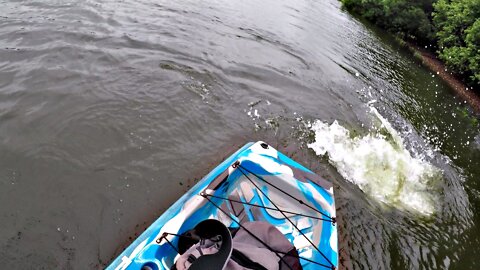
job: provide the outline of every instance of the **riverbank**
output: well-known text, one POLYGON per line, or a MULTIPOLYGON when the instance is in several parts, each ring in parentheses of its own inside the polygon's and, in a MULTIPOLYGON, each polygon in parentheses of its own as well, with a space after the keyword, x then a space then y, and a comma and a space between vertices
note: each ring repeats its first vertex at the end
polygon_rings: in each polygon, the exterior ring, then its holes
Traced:
POLYGON ((439 60, 435 54, 412 43, 397 38, 398 41, 413 54, 416 58, 420 60, 424 66, 428 68, 434 73, 447 83, 447 84, 454 92, 458 96, 468 103, 476 113, 480 113, 480 97, 478 89, 474 89, 473 87, 469 87, 460 79, 456 75, 449 71, 445 64, 440 60, 439 60))
POLYGON ((455 93, 470 104, 476 113, 480 113, 480 89, 472 89, 468 85, 479 88, 480 68, 478 64, 480 53, 477 49, 477 38, 480 34, 480 28, 478 22, 480 7, 480 1, 460 0, 462 1, 432 0, 419 1, 409 0, 389 1, 341 0, 342 6, 352 14, 356 14, 386 31, 400 38, 400 43, 404 45, 427 67, 444 80, 455 93), (438 48, 437 52, 424 49, 424 45, 432 46, 438 48), (414 43, 406 42, 402 40, 410 40, 414 43))

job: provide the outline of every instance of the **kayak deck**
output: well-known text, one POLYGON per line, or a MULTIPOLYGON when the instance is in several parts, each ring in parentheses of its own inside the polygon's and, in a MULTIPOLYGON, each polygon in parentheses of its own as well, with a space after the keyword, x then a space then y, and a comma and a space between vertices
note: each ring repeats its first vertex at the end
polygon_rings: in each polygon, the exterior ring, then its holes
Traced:
POLYGON ((336 269, 338 264, 337 235, 335 223, 335 207, 332 184, 263 142, 257 142, 246 145, 228 158, 204 178, 173 205, 121 254, 117 257, 107 269, 142 269, 145 265, 152 269, 170 269, 178 255, 175 249, 178 239, 174 234, 181 234, 191 229, 200 222, 206 219, 217 219, 229 227, 235 228, 248 221, 264 221, 276 226, 297 249, 303 269, 336 269))

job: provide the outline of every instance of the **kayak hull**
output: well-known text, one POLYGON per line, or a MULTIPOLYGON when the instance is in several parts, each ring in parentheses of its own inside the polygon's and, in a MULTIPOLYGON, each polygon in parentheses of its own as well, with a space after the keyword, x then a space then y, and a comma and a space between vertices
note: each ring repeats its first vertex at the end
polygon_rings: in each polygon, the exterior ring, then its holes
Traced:
POLYGON ((247 144, 230 156, 202 179, 170 207, 106 268, 110 270, 131 269, 170 269, 178 254, 169 243, 176 244, 179 238, 172 235, 168 236, 167 241, 161 241, 165 233, 180 234, 191 229, 200 222, 206 219, 217 219, 229 227, 237 227, 242 223, 248 221, 266 221, 276 226, 297 249, 303 269, 338 268, 337 233, 335 223, 335 206, 332 184, 263 142, 247 144))

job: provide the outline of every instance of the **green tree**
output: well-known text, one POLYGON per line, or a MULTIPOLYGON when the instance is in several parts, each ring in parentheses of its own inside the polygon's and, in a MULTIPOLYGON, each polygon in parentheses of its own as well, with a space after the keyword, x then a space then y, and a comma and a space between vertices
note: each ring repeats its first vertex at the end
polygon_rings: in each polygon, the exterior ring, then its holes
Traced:
POLYGON ((477 19, 471 27, 466 30, 467 35, 465 39, 467 47, 468 52, 470 57, 469 60, 469 68, 472 73, 472 80, 480 84, 480 19, 477 19))
POLYGON ((433 0, 341 0, 345 8, 386 29, 390 32, 397 34, 404 38, 410 39, 422 44, 432 44, 435 37, 431 21, 431 12, 433 9, 433 0))
POLYGON ((472 82, 476 83, 480 82, 480 11, 480 0, 439 0, 434 6, 433 21, 437 29, 436 35, 438 39, 439 52, 439 57, 444 61, 451 70, 457 73, 469 76, 472 82))
POLYGON ((452 71, 470 78, 472 83, 480 84, 480 0, 341 0, 345 8, 360 15, 366 19, 391 32, 420 45, 429 45, 437 50, 438 55, 452 71))
POLYGON ((433 28, 428 16, 422 8, 428 6, 426 3, 401 0, 385 0, 386 17, 391 18, 387 29, 392 32, 400 34, 404 38, 417 41, 423 44, 430 44, 434 39, 433 28))
POLYGON ((382 25, 385 17, 385 14, 383 2, 378 0, 342 0, 342 3, 345 8, 351 11, 360 15, 368 20, 378 24, 382 25))

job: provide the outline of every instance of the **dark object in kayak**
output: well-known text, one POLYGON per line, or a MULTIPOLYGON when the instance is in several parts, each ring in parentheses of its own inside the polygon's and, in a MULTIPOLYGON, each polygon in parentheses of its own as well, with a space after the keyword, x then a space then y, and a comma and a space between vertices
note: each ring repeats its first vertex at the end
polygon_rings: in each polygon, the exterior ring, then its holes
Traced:
POLYGON ((193 229, 179 236, 178 251, 181 256, 177 258, 176 263, 170 270, 189 270, 199 266, 196 264, 197 260, 203 256, 210 256, 213 261, 202 265, 204 266, 209 265, 207 269, 222 270, 220 269, 239 270, 249 269, 254 270, 267 270, 271 269, 286 270, 302 270, 298 254, 295 248, 276 227, 269 223, 260 221, 246 222, 239 228, 230 228, 231 234, 224 233, 227 229, 222 223, 215 220, 214 221, 219 222, 208 228, 205 226, 199 227, 199 225, 211 221, 210 219, 202 222, 193 229), (229 248, 231 246, 231 255, 214 257, 215 253, 229 248), (276 257, 276 253, 282 255, 276 257), (226 237, 233 237, 233 242, 232 239, 226 237), (208 233, 204 232, 208 229, 208 233), (224 239, 229 241, 224 242, 224 239))
POLYGON ((192 270, 213 269, 223 269, 227 263, 228 260, 232 252, 232 237, 228 228, 224 224, 217 220, 213 219, 209 219, 201 222, 194 228, 196 235, 201 239, 208 239, 212 238, 216 236, 220 236, 221 242, 220 248, 218 250, 215 254, 205 255, 196 258, 188 269, 192 270))

